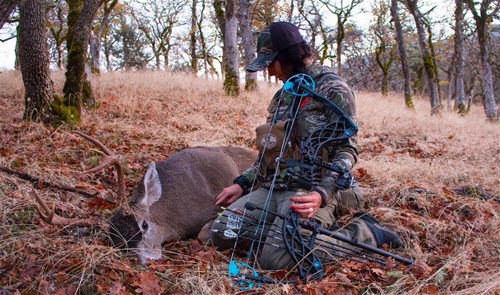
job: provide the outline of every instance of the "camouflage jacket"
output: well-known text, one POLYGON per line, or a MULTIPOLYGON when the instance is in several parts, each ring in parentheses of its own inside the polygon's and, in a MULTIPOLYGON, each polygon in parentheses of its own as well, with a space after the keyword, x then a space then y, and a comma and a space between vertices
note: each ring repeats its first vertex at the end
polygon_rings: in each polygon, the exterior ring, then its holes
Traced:
MULTIPOLYGON (((313 65, 307 68, 306 73, 312 77, 316 84, 315 91, 326 97, 342 109, 352 120, 356 123, 356 111, 354 94, 344 80, 335 74, 331 68, 320 65, 313 65)), ((288 145, 296 152, 301 141, 305 140, 317 127, 338 120, 340 116, 320 102, 305 96, 300 103, 292 133, 294 134, 293 138, 288 145)), ((326 158, 322 160, 340 165, 350 170, 357 161, 356 134, 347 139, 333 142, 324 149, 323 154, 326 158)), ((259 165, 259 161, 262 157, 262 151, 253 166, 245 170, 236 182, 245 187, 250 187, 254 180, 259 180, 264 187, 269 187, 276 168, 266 163, 259 165)), ((291 110, 290 106, 294 97, 280 89, 274 96, 268 108, 268 124, 274 118, 283 118, 291 110)), ((329 202, 333 199, 333 194, 337 191, 335 183, 337 176, 335 172, 328 170, 315 176, 314 182, 316 187, 320 189, 326 195, 329 202)), ((278 178, 275 184, 274 189, 286 189, 285 176, 287 170, 286 165, 281 164, 278 178)), ((293 152, 295 160, 300 161, 298 154, 293 152)))

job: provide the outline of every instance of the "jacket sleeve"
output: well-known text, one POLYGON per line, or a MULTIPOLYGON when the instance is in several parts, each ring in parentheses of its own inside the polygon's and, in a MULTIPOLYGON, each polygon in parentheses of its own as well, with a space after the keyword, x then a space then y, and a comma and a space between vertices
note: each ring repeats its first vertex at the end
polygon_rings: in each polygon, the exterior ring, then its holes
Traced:
MULTIPOLYGON (((356 111, 354 94, 345 82, 337 76, 331 75, 327 75, 333 77, 322 83, 318 91, 327 97, 338 106, 351 118, 353 122, 356 122, 356 111)), ((357 143, 357 136, 356 134, 348 138, 326 147, 328 154, 328 162, 338 165, 350 171, 356 163, 358 158, 357 143)), ((338 177, 337 173, 328 169, 316 188, 316 190, 323 192, 328 203, 332 202, 338 189, 336 183, 338 177)), ((332 110, 325 107, 325 114, 329 122, 333 122, 339 119, 339 116, 332 110)))
POLYGON ((244 193, 245 195, 252 186, 252 184, 257 184, 257 177, 259 173, 259 160, 261 157, 261 153, 259 153, 259 155, 253 165, 243 171, 243 173, 234 180, 233 183, 240 185, 243 189, 244 193))

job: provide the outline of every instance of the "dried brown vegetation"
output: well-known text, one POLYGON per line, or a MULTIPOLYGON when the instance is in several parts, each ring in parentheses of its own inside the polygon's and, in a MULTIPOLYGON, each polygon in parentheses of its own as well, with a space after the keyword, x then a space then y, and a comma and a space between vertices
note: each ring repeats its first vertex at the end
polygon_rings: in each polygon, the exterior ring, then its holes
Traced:
MULTIPOLYGON (((483 109, 477 105, 465 117, 445 112, 439 117, 430 117, 428 100, 415 99, 416 111, 405 110, 402 96, 383 97, 372 93, 357 93, 360 161, 353 172, 372 205, 371 212, 385 223, 390 223, 402 233, 405 249, 396 253, 421 261, 422 265, 397 272, 346 264, 328 268, 326 279, 297 286, 266 285, 255 294, 500 294, 500 204, 500 126, 485 122, 483 109)), ((143 266, 105 244, 105 233, 99 225, 90 229, 76 226, 58 227, 47 225, 37 216, 31 190, 34 185, 41 198, 50 204, 56 203, 56 213, 68 218, 94 218, 97 224, 109 216, 116 205, 105 200, 116 199, 115 177, 112 168, 89 176, 80 173, 96 165, 100 157, 88 142, 71 133, 67 125, 56 129, 21 121, 24 108, 22 81, 18 72, 0 73, 0 167, 11 169, 0 171, 0 209, 0 293, 9 294, 235 294, 226 277, 227 256, 192 240, 171 242, 164 246, 163 260, 143 266), (95 194, 92 198, 60 188, 72 187, 95 194), (31 176, 32 182, 8 171, 13 170, 31 176)), ((238 98, 226 97, 221 89, 221 82, 160 72, 106 73, 92 81, 100 108, 87 111, 76 128, 97 138, 122 157, 130 190, 135 186, 150 161, 159 161, 188 146, 209 145, 231 145, 252 147, 253 128, 262 122, 269 99, 278 86, 262 84, 258 93, 244 93, 238 98)), ((54 73, 55 90, 62 89, 62 74, 54 73)))

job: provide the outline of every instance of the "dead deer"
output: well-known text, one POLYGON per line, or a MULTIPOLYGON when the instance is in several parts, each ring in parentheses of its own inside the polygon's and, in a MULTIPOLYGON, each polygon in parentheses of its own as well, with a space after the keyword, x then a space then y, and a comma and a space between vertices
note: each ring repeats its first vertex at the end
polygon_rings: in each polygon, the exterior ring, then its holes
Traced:
MULTIPOLYGON (((224 188, 232 184, 233 180, 256 159, 256 152, 238 147, 197 147, 183 149, 163 161, 150 163, 142 179, 126 202, 122 202, 120 208, 115 211, 109 221, 109 235, 115 246, 131 249, 136 253, 141 262, 145 263, 148 258, 153 260, 161 258, 162 244, 167 241, 198 236, 203 241, 208 240, 210 225, 217 216, 219 209, 215 204, 215 197, 224 188)), ((74 132, 96 145, 103 155, 103 163, 83 173, 92 173, 113 164, 117 170, 119 190, 118 195, 123 198, 126 190, 123 170, 117 158, 113 153, 97 140, 83 133, 76 131, 74 132)), ((36 208, 47 223, 54 219, 59 224, 64 224, 65 220, 54 214, 54 208, 50 209, 38 198, 40 205, 36 208)), ((76 220, 68 219, 68 224, 76 220)))

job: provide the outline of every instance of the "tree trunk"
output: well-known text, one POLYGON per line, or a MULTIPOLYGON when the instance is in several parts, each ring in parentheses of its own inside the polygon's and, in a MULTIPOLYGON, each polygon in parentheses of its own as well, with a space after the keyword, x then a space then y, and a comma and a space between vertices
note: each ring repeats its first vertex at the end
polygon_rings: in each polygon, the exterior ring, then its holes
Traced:
POLYGON ((202 27, 203 22, 204 18, 203 17, 206 6, 205 0, 201 0, 201 8, 199 20, 196 22, 197 26, 197 30, 199 35, 199 40, 200 46, 201 56, 203 60, 203 66, 206 77, 210 76, 213 78, 216 74, 216 78, 219 79, 219 75, 212 62, 213 58, 209 56, 207 45, 205 39, 204 31, 202 27))
POLYGON ((398 12, 397 0, 391 0, 391 15, 393 19, 395 27, 397 38, 398 47, 401 61, 404 80, 404 95, 405 103, 406 107, 410 109, 414 109, 414 105, 412 99, 411 90, 411 86, 410 73, 406 51, 404 45, 403 31, 401 23, 398 12))
POLYGON ((21 71, 25 89, 25 109, 23 119, 27 121, 31 121, 49 123, 53 123, 53 117, 51 113, 51 103, 54 95, 53 86, 50 76, 49 63, 49 55, 47 41, 47 30, 45 24, 46 17, 44 4, 46 0, 33 0, 25 1, 19 8, 20 15, 19 30, 19 51, 21 71))
POLYGON ((480 56, 482 68, 482 78, 484 101, 484 108, 486 116, 488 120, 498 120, 497 115, 495 111, 496 107, 495 99, 493 89, 493 84, 491 64, 489 59, 490 53, 489 42, 489 34, 486 24, 483 28, 478 27, 477 29, 479 45, 480 45, 480 56))
MULTIPOLYGON (((316 37, 317 35, 315 23, 315 18, 311 19, 311 15, 310 11, 311 7, 310 8, 308 4, 306 7, 306 1, 304 0, 299 0, 301 1, 297 1, 298 5, 297 9, 301 17, 302 17, 309 27, 309 46, 313 52, 314 55, 319 57, 319 53, 317 52, 316 37)), ((310 5, 313 5, 314 2, 311 2, 310 5)), ((266 76, 265 80, 269 81, 266 76)), ((333 60, 332 62, 332 66, 334 64, 333 60)), ((318 61, 322 64, 321 60, 318 61)))
POLYGON ((196 74, 198 70, 198 66, 197 47, 197 41, 196 37, 197 27, 197 0, 192 0, 191 15, 191 29, 189 34, 190 36, 190 44, 191 66, 191 70, 193 74, 196 74))
POLYGON ((447 108, 448 112, 453 110, 452 105, 452 100, 455 94, 455 90, 454 92, 455 86, 455 74, 454 76, 455 68, 455 62, 456 58, 454 53, 449 64, 448 71, 446 72, 447 74, 447 79, 448 83, 447 88, 447 108))
POLYGON ((428 45, 430 51, 429 52, 431 56, 433 64, 434 74, 434 82, 437 87, 437 96, 439 100, 439 104, 441 105, 441 90, 439 86, 440 85, 439 74, 439 69, 438 64, 436 59, 436 55, 433 42, 432 43, 433 35, 432 28, 432 24, 430 24, 426 26, 428 35, 427 41, 428 45))
POLYGON ((455 14, 455 64, 454 62, 455 70, 455 76, 454 74, 455 82, 455 105, 457 109, 459 114, 465 114, 466 110, 465 97, 464 74, 465 60, 465 56, 463 50, 463 39, 464 17, 463 0, 455 0, 456 5, 455 14))
POLYGON ((353 14, 353 9, 364 1, 360 0, 342 1, 341 0, 339 4, 338 1, 320 0, 324 7, 334 14, 337 18, 337 25, 336 46, 337 44, 336 53, 336 58, 338 67, 337 72, 338 75, 341 75, 342 61, 341 63, 342 47, 342 43, 346 36, 345 34, 346 24, 348 20, 353 14))
MULTIPOLYGON (((376 54, 376 61, 380 68, 383 74, 383 76, 381 88, 381 92, 383 96, 387 96, 388 94, 388 82, 389 82, 388 78, 389 70, 393 61, 393 52, 395 48, 388 49, 390 50, 390 54, 389 59, 388 61, 384 63, 381 56, 382 50, 383 52, 382 48, 377 48, 375 52, 376 54)), ((380 45, 385 47, 385 43, 384 45, 380 45)))
POLYGON ((84 1, 83 6, 80 11, 78 0, 67 1, 70 7, 68 18, 68 36, 67 40, 68 46, 68 61, 66 75, 66 79, 63 90, 65 99, 64 106, 69 106, 70 109, 75 109, 78 111, 74 115, 74 120, 79 122, 80 118, 82 105, 89 106, 93 106, 95 102, 92 93, 89 77, 86 72, 86 66, 88 58, 88 51, 90 36, 92 22, 100 5, 102 0, 90 0, 84 1))
POLYGON ((18 36, 16 40, 15 51, 15 58, 14 69, 18 71, 22 70, 20 68, 19 52, 20 42, 19 26, 17 26, 16 31, 18 36))
POLYGON ((434 62, 433 58, 429 50, 429 46, 426 39, 425 34, 424 28, 422 22, 420 13, 417 7, 417 0, 406 0, 404 3, 412 15, 414 19, 417 30, 418 38, 419 43, 422 55, 424 68, 427 75, 429 86, 430 93, 431 115, 439 114, 442 106, 441 105, 438 88, 436 72, 436 66, 434 62))
POLYGON ((491 64, 489 58, 490 52, 489 28, 492 16, 497 14, 500 8, 499 4, 492 10, 490 6, 491 0, 483 0, 481 4, 479 14, 474 5, 475 1, 469 0, 463 1, 467 4, 474 17, 476 24, 476 28, 480 51, 480 55, 482 70, 481 74, 482 78, 483 93, 484 101, 483 99, 485 113, 488 120, 492 121, 499 120, 500 112, 500 108, 496 113, 495 110, 496 106, 493 88, 493 84, 491 64), (486 13, 490 11, 489 15, 486 13))
POLYGON ((90 48, 90 54, 91 72, 96 73, 100 73, 100 63, 101 65, 100 58, 101 44, 100 33, 95 33, 92 29, 90 32, 89 46, 90 48))
MULTIPOLYGON (((256 55, 256 39, 254 38, 249 17, 249 10, 250 4, 248 0, 239 0, 239 12, 238 16, 240 24, 240 30, 242 41, 242 45, 244 53, 244 63, 245 69, 252 61, 256 55)), ((245 91, 255 91, 257 88, 257 73, 245 71, 245 91)))
POLYGON ((66 39, 66 34, 65 30, 64 19, 65 13, 61 4, 60 3, 55 6, 57 21, 57 25, 53 24, 49 26, 49 30, 52 36, 54 44, 53 45, 56 52, 56 63, 59 70, 63 70, 63 58, 64 50, 63 45, 66 39))
POLYGON ((102 19, 98 22, 98 26, 95 28, 95 32, 91 29, 90 44, 91 68, 91 73, 100 73, 101 63, 100 53, 101 51, 101 40, 103 33, 104 29, 108 27, 110 16, 113 10, 118 3, 118 0, 103 0, 103 5, 104 7, 102 15, 102 19))
POLYGON ((232 96, 239 96, 239 56, 237 40, 237 32, 238 22, 236 14, 237 8, 237 0, 226 0, 225 24, 226 22, 225 30, 224 43, 226 51, 226 69, 224 83, 224 89, 226 94, 232 96))
POLYGON ((341 63, 342 49, 342 42, 345 37, 345 32, 344 23, 339 15, 337 15, 337 25, 336 46, 336 57, 337 69, 337 73, 340 77, 341 74, 342 62, 341 63))
POLYGON ((224 10, 223 5, 224 0, 214 0, 213 5, 215 13, 215 17, 217 21, 217 23, 221 32, 222 46, 222 62, 221 67, 222 71, 222 75, 225 75, 226 65, 226 54, 225 39, 226 23, 224 10))

